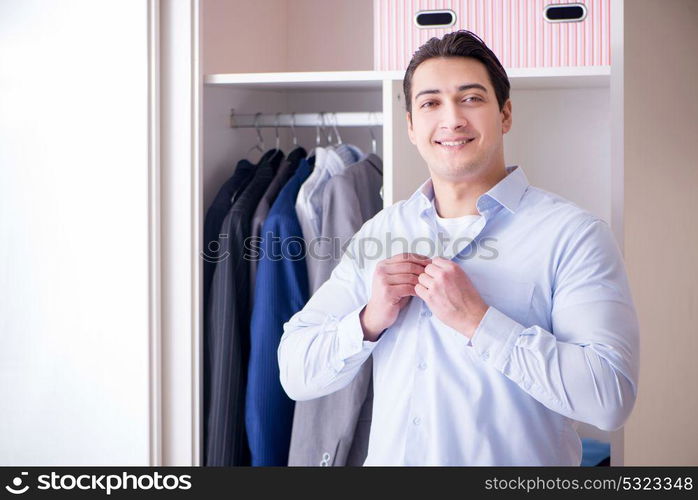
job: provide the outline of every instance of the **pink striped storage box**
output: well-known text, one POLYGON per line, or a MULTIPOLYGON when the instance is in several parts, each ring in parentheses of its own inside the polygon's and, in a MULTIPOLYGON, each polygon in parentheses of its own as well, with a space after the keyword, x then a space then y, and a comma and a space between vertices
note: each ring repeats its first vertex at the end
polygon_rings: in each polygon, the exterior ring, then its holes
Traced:
POLYGON ((603 66, 611 64, 610 43, 610 0, 577 0, 573 2, 560 0, 374 0, 374 69, 405 71, 414 52, 431 37, 440 37, 449 32, 467 28, 477 34, 495 53, 506 69, 519 68, 581 66, 603 66), (584 20, 577 22, 563 22, 551 23, 544 18, 545 6, 552 4, 568 4, 572 3, 583 4, 588 11, 584 20), (442 10, 451 9, 456 15, 455 25, 443 28, 418 28, 415 22, 415 15, 421 11, 442 10))

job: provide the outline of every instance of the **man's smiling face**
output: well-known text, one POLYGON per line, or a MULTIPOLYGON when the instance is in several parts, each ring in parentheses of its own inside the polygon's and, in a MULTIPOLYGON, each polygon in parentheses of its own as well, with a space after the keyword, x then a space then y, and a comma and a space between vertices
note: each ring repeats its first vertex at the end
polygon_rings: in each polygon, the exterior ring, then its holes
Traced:
POLYGON ((419 65, 414 73, 412 81, 412 112, 408 114, 408 132, 411 142, 416 145, 420 153, 427 163, 432 176, 451 181, 466 180, 490 175, 494 169, 504 168, 503 151, 503 134, 508 132, 511 126, 511 101, 507 100, 501 112, 485 66, 478 59, 462 57, 430 58, 419 65))

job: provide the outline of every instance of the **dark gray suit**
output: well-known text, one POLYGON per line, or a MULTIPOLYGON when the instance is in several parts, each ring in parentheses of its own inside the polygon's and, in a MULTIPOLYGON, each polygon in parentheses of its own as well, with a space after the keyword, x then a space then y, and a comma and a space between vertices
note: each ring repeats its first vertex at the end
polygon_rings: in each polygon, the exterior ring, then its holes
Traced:
MULTIPOLYGON (((251 237, 254 239, 252 244, 261 246, 261 240, 260 235, 262 226, 274 201, 281 190, 296 171, 301 160, 306 157, 307 153, 305 149, 301 147, 297 147, 282 161, 274 178, 260 199, 253 215, 252 222, 251 237)), ((254 290, 258 260, 257 258, 251 260, 250 265, 251 269, 250 280, 250 297, 254 297, 254 290)), ((251 315, 253 305, 252 300, 250 302, 250 313, 251 315)))
POLYGON ((209 361, 210 384, 206 442, 205 466, 250 465, 250 457, 245 428, 245 412, 244 407, 246 390, 247 362, 249 355, 249 283, 250 273, 249 260, 245 258, 245 239, 251 235, 251 221, 259 199, 269 186, 283 157, 283 152, 277 151, 257 167, 248 185, 239 196, 226 216, 221 227, 219 242, 221 256, 228 255, 216 265, 211 288, 205 335, 210 346, 209 361))
MULTIPOLYGON (((204 240, 203 244, 205 256, 203 266, 204 326, 204 331, 208 332, 208 319, 210 290, 217 262, 221 255, 217 250, 215 245, 218 245, 221 227, 226 216, 235 202, 254 176, 257 167, 270 159, 273 154, 273 150, 269 150, 255 165, 246 159, 239 160, 232 176, 222 185, 210 206, 206 214, 204 225, 204 240)), ((204 431, 204 442, 208 441, 208 413, 210 406, 211 370, 212 349, 209 336, 205 333, 204 338, 204 413, 203 425, 204 431)))

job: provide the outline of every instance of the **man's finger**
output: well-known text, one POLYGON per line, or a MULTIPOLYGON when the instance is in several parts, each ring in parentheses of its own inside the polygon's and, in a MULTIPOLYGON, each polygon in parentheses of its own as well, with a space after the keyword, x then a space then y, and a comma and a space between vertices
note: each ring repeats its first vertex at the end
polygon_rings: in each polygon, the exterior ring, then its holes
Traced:
POLYGON ((449 260, 444 258, 438 257, 436 257, 432 259, 431 264, 432 264, 437 267, 444 269, 448 269, 449 267, 452 263, 453 262, 449 260))
POLYGON ((426 302, 429 303, 429 289, 418 283, 415 287, 415 295, 417 296, 426 302))
POLYGON ((386 277, 387 283, 391 285, 395 285, 408 284, 413 286, 418 283, 418 274, 404 273, 406 274, 390 274, 386 277))
POLYGON ((388 263, 409 261, 417 263, 429 262, 432 260, 428 257, 420 254, 404 252, 395 255, 386 260, 388 263))
POLYGON ((400 298, 408 296, 416 296, 415 289, 415 285, 406 285, 402 284, 400 285, 390 285, 388 288, 388 292, 389 296, 396 298, 400 298))
POLYGON ((448 270, 443 267, 440 267, 433 262, 430 264, 424 267, 424 273, 432 277, 436 277, 440 275, 445 271, 448 270))
POLYGON ((424 272, 424 268, 428 263, 424 263, 420 264, 413 262, 397 262, 393 263, 385 264, 384 271, 387 274, 403 274, 408 273, 418 275, 424 272))
POLYGON ((418 283, 425 287, 425 288, 429 289, 433 288, 434 282, 434 278, 425 273, 422 273, 418 278, 418 283))

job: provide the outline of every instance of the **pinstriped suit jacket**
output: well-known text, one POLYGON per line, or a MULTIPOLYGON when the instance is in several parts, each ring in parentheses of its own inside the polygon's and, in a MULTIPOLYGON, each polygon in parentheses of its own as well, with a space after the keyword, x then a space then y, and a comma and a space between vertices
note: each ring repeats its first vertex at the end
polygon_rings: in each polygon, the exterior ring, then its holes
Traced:
POLYGON ((250 273, 249 260, 245 259, 245 239, 251 235, 251 220, 259 199, 272 181, 283 155, 281 151, 275 151, 268 160, 256 167, 254 176, 232 207, 223 222, 219 241, 221 256, 227 256, 216 264, 210 295, 206 335, 211 347, 209 352, 210 382, 210 395, 207 415, 206 466, 250 465, 250 456, 244 424, 244 409, 249 347, 249 283, 250 273))
MULTIPOLYGON (((271 158, 273 149, 264 155, 256 165, 245 159, 239 161, 232 176, 221 186, 206 214, 204 225, 204 240, 203 244, 205 256, 203 266, 204 324, 204 331, 208 332, 208 318, 210 290, 217 262, 222 254, 216 248, 224 219, 237 199, 247 186, 254 175, 255 168, 271 158)), ((204 338, 204 417, 203 421, 204 433, 204 443, 207 442, 208 430, 207 416, 210 404, 211 382, 210 364, 211 360, 211 348, 209 334, 205 333, 204 338)))

